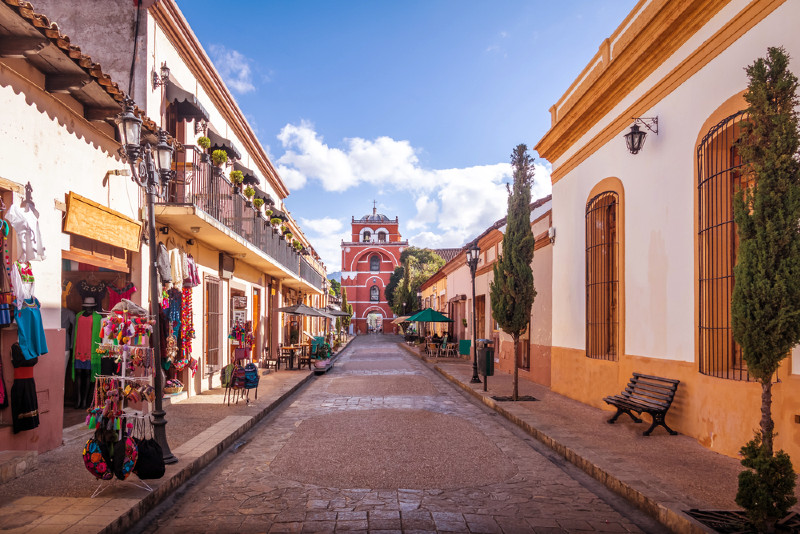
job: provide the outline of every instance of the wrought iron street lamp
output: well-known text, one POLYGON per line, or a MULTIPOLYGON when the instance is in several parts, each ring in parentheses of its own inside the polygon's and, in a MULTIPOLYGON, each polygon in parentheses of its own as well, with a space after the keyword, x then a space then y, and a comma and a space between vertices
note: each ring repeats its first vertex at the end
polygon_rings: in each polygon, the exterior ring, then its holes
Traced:
POLYGON ((473 361, 473 375, 470 383, 481 383, 478 373, 477 356, 477 336, 476 338, 477 329, 475 285, 475 280, 476 272, 480 256, 480 249, 476 240, 466 252, 466 261, 470 271, 472 284, 472 339, 473 361))
POLYGON ((163 405, 162 360, 160 341, 160 320, 157 305, 159 301, 156 265, 157 246, 155 232, 154 203, 160 187, 165 189, 173 173, 171 169, 173 149, 167 142, 167 133, 160 129, 158 133, 158 141, 155 147, 146 142, 141 144, 141 132, 142 120, 134 115, 133 101, 127 98, 124 103, 124 110, 116 119, 122 145, 121 154, 131 167, 132 180, 145 190, 146 194, 148 221, 150 311, 155 320, 153 349, 155 364, 154 386, 155 390, 155 409, 153 413, 154 437, 162 449, 165 463, 174 463, 178 460, 170 451, 166 437, 163 405))

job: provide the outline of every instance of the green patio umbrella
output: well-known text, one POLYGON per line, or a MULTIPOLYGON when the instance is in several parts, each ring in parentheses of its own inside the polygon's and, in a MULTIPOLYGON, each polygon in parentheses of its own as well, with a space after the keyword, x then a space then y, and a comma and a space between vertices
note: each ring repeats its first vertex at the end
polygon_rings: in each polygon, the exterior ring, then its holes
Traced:
POLYGON ((407 322, 452 322, 452 320, 441 313, 436 311, 431 308, 427 308, 419 312, 406 319, 407 322))

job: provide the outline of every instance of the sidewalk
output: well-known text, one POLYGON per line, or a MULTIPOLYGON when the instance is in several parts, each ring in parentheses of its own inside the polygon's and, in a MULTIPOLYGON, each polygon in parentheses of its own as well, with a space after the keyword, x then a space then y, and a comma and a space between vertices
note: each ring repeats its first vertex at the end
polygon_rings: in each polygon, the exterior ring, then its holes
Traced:
MULTIPOLYGON (((224 389, 214 389, 178 402, 165 403, 167 439, 171 450, 179 461, 166 467, 166 473, 162 479, 145 481, 154 489, 150 492, 117 480, 95 498, 90 497, 100 483, 86 471, 81 455, 84 444, 93 433, 82 424, 64 430, 64 444, 59 448, 39 455, 37 469, 0 486, 0 530, 3 534, 22 533, 55 533, 84 534, 90 532, 114 533, 126 531, 149 511, 212 461, 294 392, 314 377, 313 370, 282 370, 261 376, 256 400, 254 389, 250 393, 250 403, 223 404, 224 389)), ((333 358, 337 358, 348 347, 343 347, 333 358)), ((133 474, 128 480, 140 482, 133 474)))
MULTIPOLYGON (((483 392, 483 384, 472 384, 472 361, 438 359, 427 364, 455 384, 465 390, 613 490, 622 495, 675 532, 688 533, 710 532, 683 512, 695 508, 705 510, 739 510, 734 500, 738 486, 738 473, 743 469, 739 461, 704 448, 695 439, 683 435, 671 436, 662 428, 657 428, 649 438, 641 435, 650 422, 638 424, 622 415, 613 426, 605 423, 614 413, 592 407, 552 392, 549 388, 520 379, 518 383, 520 395, 531 395, 538 400, 534 402, 496 402, 491 395, 510 395, 513 384, 512 376, 502 372, 488 378, 488 392, 483 392)), ((410 353, 423 359, 416 351, 403 344, 410 353)))

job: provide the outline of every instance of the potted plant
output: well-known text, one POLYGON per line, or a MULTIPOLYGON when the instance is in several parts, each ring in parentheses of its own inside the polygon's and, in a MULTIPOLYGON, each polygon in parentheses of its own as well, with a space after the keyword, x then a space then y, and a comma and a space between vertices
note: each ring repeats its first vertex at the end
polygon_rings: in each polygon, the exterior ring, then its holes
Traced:
POLYGON ((293 236, 292 232, 287 230, 288 231, 284 231, 284 237, 286 238, 287 242, 291 242, 291 240, 293 236))
POLYGON ((264 199, 262 198, 254 198, 252 202, 254 207, 256 211, 257 216, 261 214, 261 209, 264 204, 264 199))
POLYGON ((255 194, 255 190, 252 186, 247 186, 244 190, 244 195, 248 200, 252 201, 253 198, 255 194))
POLYGON ((268 219, 266 220, 270 220, 272 215, 273 215, 273 211, 270 209, 265 209, 264 214, 264 216, 268 219))
POLYGON ((240 191, 244 178, 243 171, 234 170, 229 173, 230 180, 233 185, 233 189, 234 195, 240 191))
POLYGON ((213 151, 211 155, 212 162, 217 168, 221 168, 228 160, 228 154, 223 150, 219 149, 213 151))
POLYGON ((201 159, 204 163, 208 163, 209 157, 206 151, 211 146, 211 142, 209 138, 205 136, 202 136, 197 139, 197 145, 204 150, 201 155, 201 159))
POLYGON ((462 325, 466 328, 468 324, 467 320, 466 318, 462 318, 462 325))

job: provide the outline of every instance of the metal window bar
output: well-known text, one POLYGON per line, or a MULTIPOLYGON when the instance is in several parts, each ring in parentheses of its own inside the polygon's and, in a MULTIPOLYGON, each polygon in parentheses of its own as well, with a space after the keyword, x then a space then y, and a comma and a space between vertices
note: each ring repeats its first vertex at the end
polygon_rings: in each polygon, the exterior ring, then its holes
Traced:
POLYGON ((618 289, 619 285, 617 223, 619 201, 617 192, 607 191, 597 195, 587 203, 586 218, 586 355, 590 358, 618 361, 618 289))
POLYGON ((741 121, 747 119, 746 111, 740 111, 724 119, 710 130, 704 137, 697 148, 698 194, 699 350, 699 370, 701 374, 734 380, 749 380, 750 376, 738 345, 734 340, 731 326, 730 305, 734 282, 734 270, 738 249, 738 237, 733 215, 733 199, 737 191, 752 184, 752 174, 742 172, 742 164, 736 145, 740 135, 741 121))

